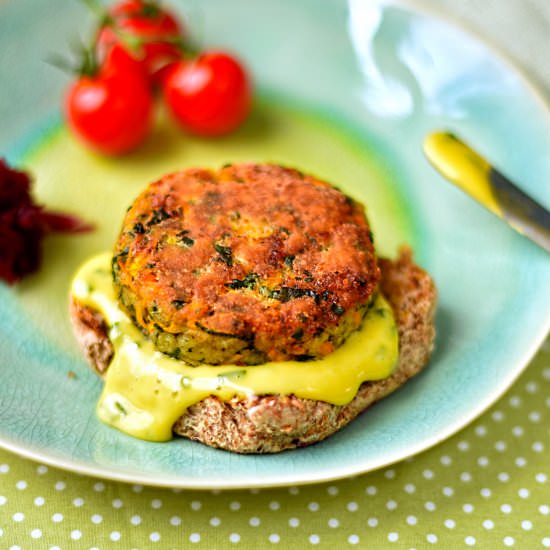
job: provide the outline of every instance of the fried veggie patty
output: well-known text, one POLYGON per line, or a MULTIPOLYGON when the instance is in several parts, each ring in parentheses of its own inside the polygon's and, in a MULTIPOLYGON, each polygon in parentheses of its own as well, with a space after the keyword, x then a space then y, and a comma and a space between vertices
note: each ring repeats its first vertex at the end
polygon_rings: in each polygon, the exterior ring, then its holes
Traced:
POLYGON ((192 169, 169 175, 151 184, 139 195, 126 215, 114 252, 113 265, 114 284, 122 305, 146 335, 150 336, 159 350, 192 364, 256 364, 272 360, 308 360, 326 355, 342 344, 349 334, 359 327, 380 278, 369 226, 362 206, 327 183, 294 170, 275 165, 242 164, 226 166, 220 170, 192 169))

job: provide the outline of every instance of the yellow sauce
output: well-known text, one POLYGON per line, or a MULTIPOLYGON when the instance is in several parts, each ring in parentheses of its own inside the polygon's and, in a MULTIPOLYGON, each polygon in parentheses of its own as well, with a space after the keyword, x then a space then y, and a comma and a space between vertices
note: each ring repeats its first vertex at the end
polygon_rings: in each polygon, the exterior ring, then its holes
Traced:
POLYGON ((237 395, 288 394, 343 405, 351 401, 363 381, 384 379, 392 373, 398 359, 398 336, 391 308, 380 294, 368 312, 361 329, 352 334, 340 348, 322 359, 306 362, 274 362, 253 366, 238 366, 234 365, 193 367, 157 351, 150 340, 144 337, 118 305, 113 289, 110 268, 111 254, 105 253, 91 259, 82 266, 73 280, 72 295, 83 304, 101 312, 110 328, 109 333, 115 353, 105 377, 105 385, 97 407, 98 416, 104 422, 138 438, 154 441, 164 441, 172 438, 172 426, 188 407, 212 394, 226 401, 237 395))
POLYGON ((424 151, 429 160, 439 172, 495 214, 502 217, 502 210, 494 194, 489 176, 491 166, 486 160, 451 133, 445 132, 434 132, 427 137, 424 143, 424 151))

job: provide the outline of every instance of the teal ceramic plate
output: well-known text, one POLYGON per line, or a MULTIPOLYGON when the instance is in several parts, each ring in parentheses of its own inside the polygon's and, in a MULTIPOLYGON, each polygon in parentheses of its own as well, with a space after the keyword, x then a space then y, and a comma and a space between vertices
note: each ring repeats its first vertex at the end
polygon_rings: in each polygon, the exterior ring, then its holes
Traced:
POLYGON ((63 468, 96 476, 146 484, 193 488, 261 487, 314 482, 348 476, 388 465, 439 443, 479 415, 506 390, 530 359, 550 327, 550 257, 437 176, 420 153, 424 134, 435 128, 454 129, 541 202, 550 205, 550 155, 550 118, 536 92, 514 69, 479 40, 439 18, 399 4, 359 0, 239 0, 183 0, 174 7, 187 15, 187 24, 201 43, 230 49, 242 55, 255 75, 259 98, 251 120, 235 135, 212 142, 185 137, 161 117, 154 134, 139 152, 122 159, 102 159, 85 150, 69 136, 58 113, 66 78, 42 61, 51 52, 65 51, 67 40, 88 28, 89 18, 80 3, 57 0, 7 0, 0 5, 0 150, 13 162, 34 172, 37 197, 48 206, 75 212, 98 224, 92 236, 49 238, 42 271, 15 287, 0 286, 0 445, 22 455, 63 468), (331 180, 367 204, 379 252, 392 255, 403 241, 413 246, 418 261, 433 274, 440 292, 437 349, 428 369, 392 396, 377 405, 331 439, 312 447, 270 456, 238 456, 180 439, 159 445, 136 440, 100 424, 93 412, 102 384, 85 366, 71 334, 67 310, 67 294, 73 270, 89 255, 111 247, 126 206, 147 182, 167 171, 191 165, 213 165, 245 159, 287 163, 331 180))

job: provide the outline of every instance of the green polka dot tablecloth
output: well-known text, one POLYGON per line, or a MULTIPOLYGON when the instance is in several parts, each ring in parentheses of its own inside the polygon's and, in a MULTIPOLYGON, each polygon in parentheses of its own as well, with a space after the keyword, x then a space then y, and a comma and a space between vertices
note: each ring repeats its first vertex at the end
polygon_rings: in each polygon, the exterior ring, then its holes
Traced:
POLYGON ((161 489, 103 481, 62 471, 26 460, 4 451, 0 451, 0 549, 48 549, 253 548, 414 548, 550 548, 550 341, 548 341, 508 393, 477 421, 450 439, 427 452, 386 469, 349 479, 317 485, 264 490, 208 492, 161 489))

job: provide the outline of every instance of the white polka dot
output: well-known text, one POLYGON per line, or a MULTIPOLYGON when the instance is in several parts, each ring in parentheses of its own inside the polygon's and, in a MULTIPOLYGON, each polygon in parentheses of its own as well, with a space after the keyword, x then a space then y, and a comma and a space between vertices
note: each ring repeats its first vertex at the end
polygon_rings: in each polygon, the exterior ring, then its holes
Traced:
POLYGON ((488 530, 493 529, 494 525, 494 523, 492 520, 488 519, 485 519, 482 524, 484 528, 488 530))
POLYGON ((524 431, 523 427, 519 426, 516 426, 512 428, 512 432, 514 436, 519 437, 523 436, 524 432, 524 431))
POLYGON ((229 506, 230 510, 234 511, 238 511, 241 507, 241 506, 240 502, 236 501, 232 501, 229 506))
POLYGON ((34 503, 35 505, 40 507, 40 506, 44 505, 45 501, 45 499, 41 496, 39 496, 34 499, 34 503))
POLYGON ((550 537, 545 537, 542 539, 542 543, 544 547, 549 548, 550 548, 550 537))
POLYGON ((522 401, 520 397, 516 396, 512 396, 509 400, 509 404, 513 407, 517 408, 518 407, 522 404, 522 401))
POLYGON ((120 540, 121 536, 120 532, 116 531, 114 531, 110 533, 110 538, 112 541, 116 541, 120 540))
POLYGON ((260 490, 256 488, 251 488, 253 489, 249 489, 250 494, 251 494, 255 495, 260 493, 260 490))
POLYGON ((200 534, 198 533, 192 533, 189 537, 190 542, 195 543, 196 543, 200 542, 201 538, 200 534))
POLYGON ((546 474, 542 473, 537 473, 535 476, 535 480, 539 483, 546 483, 547 479, 547 478, 546 474))
POLYGON ((308 505, 308 509, 313 512, 315 512, 319 510, 319 504, 316 502, 310 502, 308 505))
MULTIPOLYGON (((152 532, 151 534, 150 532, 149 539, 153 542, 157 542, 159 541, 161 537, 160 533, 156 532, 152 532)), ((191 542, 196 542, 194 541, 193 541, 191 542)))
POLYGON ((425 469, 423 472, 423 477, 426 479, 433 479, 434 475, 433 471, 429 469, 425 469))
POLYGON ((480 491, 481 496, 485 498, 489 498, 490 497, 492 493, 490 489, 488 488, 482 488, 480 491))
POLYGON ((374 486, 368 486, 366 489, 366 493, 371 496, 376 495, 377 493, 377 488, 374 486))
POLYGON ((347 510, 351 512, 353 512, 357 511, 359 507, 357 503, 353 501, 350 501, 347 505, 347 510))
POLYGON ((538 391, 539 387, 537 383, 533 381, 531 381, 526 384, 525 388, 528 393, 535 393, 538 391))
POLYGON ((450 519, 446 519, 444 522, 445 527, 449 528, 447 529, 451 529, 455 528, 456 524, 454 520, 450 519))
POLYGON ((77 530, 73 530, 70 535, 71 539, 75 540, 79 540, 82 536, 82 535, 81 531, 77 530))
POLYGON ((54 486, 57 491, 61 491, 65 489, 66 487, 66 486, 65 482, 61 481, 59 481, 55 483, 55 486, 54 486))
POLYGON ((399 537, 398 533, 394 532, 390 532, 387 537, 390 542, 394 542, 398 540, 399 537))
POLYGON ((43 465, 39 465, 36 469, 36 470, 39 475, 43 475, 48 472, 48 470, 47 466, 43 465))
POLYGON ((510 481, 509 480, 509 474, 505 472, 500 472, 497 477, 498 477, 499 481, 504 482, 510 481))
POLYGON ((494 411, 491 416, 492 416, 493 420, 499 422, 503 420, 504 418, 504 414, 500 411, 494 411))
POLYGON ((474 507, 472 504, 468 503, 467 503, 463 505, 463 511, 466 513, 472 513, 474 509, 474 507))
POLYGON ((360 541, 360 540, 359 536, 355 534, 351 534, 348 538, 348 543, 354 545, 359 543, 360 541))
POLYGON ((497 441, 494 446, 496 450, 500 452, 504 452, 506 450, 507 446, 505 442, 503 441, 497 441))
POLYGON ((512 509, 512 507, 508 504, 502 504, 500 508, 503 513, 507 514, 511 513, 512 509))
POLYGON ((214 527, 218 527, 221 523, 221 519, 218 517, 215 516, 211 518, 210 519, 209 523, 214 527))
POLYGON ((532 446, 532 450, 536 452, 542 452, 544 449, 544 445, 542 442, 538 441, 535 441, 532 446))
POLYGON ((172 516, 169 521, 172 526, 177 526, 181 525, 182 521, 182 519, 178 516, 172 516))
POLYGON ((31 532, 31 537, 34 539, 38 539, 42 537, 42 531, 39 529, 33 529, 31 532))
POLYGON ((133 486, 132 484, 132 490, 136 493, 141 493, 143 490, 143 486, 138 484, 134 484, 133 486))
POLYGON ((190 505, 192 510, 197 511, 201 509, 202 507, 202 502, 200 501, 195 500, 190 503, 190 505))
POLYGON ((437 543, 438 539, 438 537, 434 534, 428 534, 426 537, 427 541, 432 544, 433 544, 437 543))
POLYGON ((377 518, 371 517, 372 518, 368 518, 367 523, 370 527, 376 527, 378 524, 378 520, 377 518))
POLYGON ((417 523, 417 518, 414 516, 410 515, 406 518, 406 522, 410 525, 416 525, 417 523))
POLYGON ((21 522, 24 520, 25 516, 22 512, 16 512, 12 517, 12 519, 16 522, 21 522))
POLYGON ((100 492, 104 491, 105 487, 105 484, 102 482, 96 482, 93 487, 94 491, 99 492, 100 492))
POLYGON ((415 484, 409 483, 405 485, 404 489, 407 493, 411 494, 415 492, 416 490, 415 484))
POLYGON ((63 515, 60 513, 54 513, 52 516, 52 521, 56 523, 63 521, 63 515))
POLYGON ((300 491, 298 487, 293 486, 288 489, 288 492, 292 495, 296 495, 300 493, 300 491))
POLYGON ((532 529, 533 525, 531 521, 527 520, 523 520, 521 523, 521 525, 522 529, 527 531, 532 529))
POLYGON ((112 507, 116 509, 120 509, 123 505, 123 501, 122 500, 117 498, 112 501, 112 507))
POLYGON ((340 524, 339 523, 338 519, 334 518, 330 518, 328 521, 328 524, 330 528, 338 528, 340 524))
POLYGON ((91 516, 91 521, 95 524, 99 524, 101 523, 103 519, 102 516, 98 514, 95 514, 91 516))
POLYGON ((332 496, 333 496, 337 495, 339 491, 337 486, 329 486, 327 489, 327 493, 332 496))
MULTIPOLYGON (((0 506, 4 505, 7 501, 7 498, 5 496, 1 495, 0 496, 0 506)), ((40 496, 39 498, 41 498, 40 496)))
POLYGON ((463 440, 457 444, 457 448, 461 451, 465 451, 469 450, 470 446, 468 442, 463 440))
POLYGON ((154 509, 159 509, 161 508, 163 504, 161 500, 159 499, 153 499, 151 502, 151 507, 154 509))
POLYGON ((22 550, 20 546, 16 545, 12 545, 14 546, 11 546, 9 550, 22 550))
POLYGON ((0 464, 0 473, 4 474, 9 472, 10 468, 8 464, 0 464))
POLYGON ((27 482, 23 480, 21 480, 16 483, 16 488, 19 490, 23 490, 27 488, 27 482))
POLYGON ((254 527, 259 526, 261 522, 259 518, 257 517, 251 517, 249 520, 249 524, 254 527))
POLYGON ((84 504, 84 500, 81 498, 77 498, 73 500, 73 505, 76 507, 80 507, 84 504))
POLYGON ((466 482, 467 482, 471 481, 472 477, 470 473, 468 472, 462 472, 460 475, 460 477, 461 481, 466 482))
POLYGON ((516 466, 521 467, 522 467, 526 466, 527 462, 525 458, 523 457, 517 457, 515 460, 515 462, 516 466))
POLYGON ((533 412, 529 413, 528 417, 531 422, 536 423, 540 421, 541 417, 541 416, 540 412, 536 411, 531 411, 533 412))
MULTIPOLYGON (((293 518, 289 518, 288 522, 289 526, 295 528, 299 526, 300 525, 300 521, 298 518, 292 517, 293 518)), ((330 524, 330 519, 329 521, 329 526, 330 524)))
POLYGON ((530 493, 530 492, 528 489, 524 488, 520 488, 518 491, 518 496, 519 494, 520 498, 525 499, 529 497, 530 493))
POLYGON ((276 511, 280 509, 280 503, 277 501, 271 501, 269 504, 270 511, 271 510, 276 511))
POLYGON ((137 525, 136 526, 140 524, 142 520, 140 516, 139 515, 135 515, 131 517, 130 521, 133 525, 137 525))
POLYGON ((274 533, 272 534, 270 534, 268 538, 269 542, 275 544, 279 543, 280 539, 280 537, 278 534, 274 533))
POLYGON ((396 501, 392 500, 388 500, 386 504, 386 508, 389 510, 395 510, 397 507, 398 506, 396 501))
MULTIPOLYGON (((50 550, 61 550, 59 546, 53 546, 48 549, 50 550)), ((91 548, 90 550, 92 550, 91 548)))
POLYGON ((477 461, 480 466, 484 467, 488 465, 489 464, 489 460, 487 457, 483 456, 480 456, 477 461))
POLYGON ((546 505, 540 505, 538 509, 541 514, 544 515, 549 515, 550 513, 550 506, 546 505))
POLYGON ((317 534, 313 534, 309 536, 309 542, 314 545, 319 544, 320 540, 320 538, 317 534))
POLYGON ((503 541, 504 545, 509 547, 514 545, 515 544, 515 540, 513 537, 507 536, 503 538, 503 541))
POLYGON ((481 425, 477 426, 475 429, 476 436, 477 435, 481 437, 485 436, 487 434, 487 430, 485 426, 481 425))
POLYGON ((241 537, 240 536, 238 533, 231 533, 229 536, 229 538, 230 542, 234 543, 238 543, 239 542, 241 537))
POLYGON ((430 511, 430 512, 435 510, 436 508, 436 507, 435 503, 431 501, 427 501, 424 505, 426 509, 426 510, 430 511))
POLYGON ((443 487, 442 492, 445 496, 450 497, 452 497, 454 494, 454 489, 450 487, 443 487))
POLYGON ((447 455, 443 455, 440 459, 441 464, 445 465, 446 466, 450 465, 452 462, 452 458, 447 455))
POLYGON ((391 469, 389 469, 384 472, 384 476, 388 479, 394 479, 396 475, 396 474, 395 470, 391 469))
POLYGON ((476 539, 472 536, 468 536, 464 539, 466 545, 471 546, 475 545, 476 541, 476 539))

